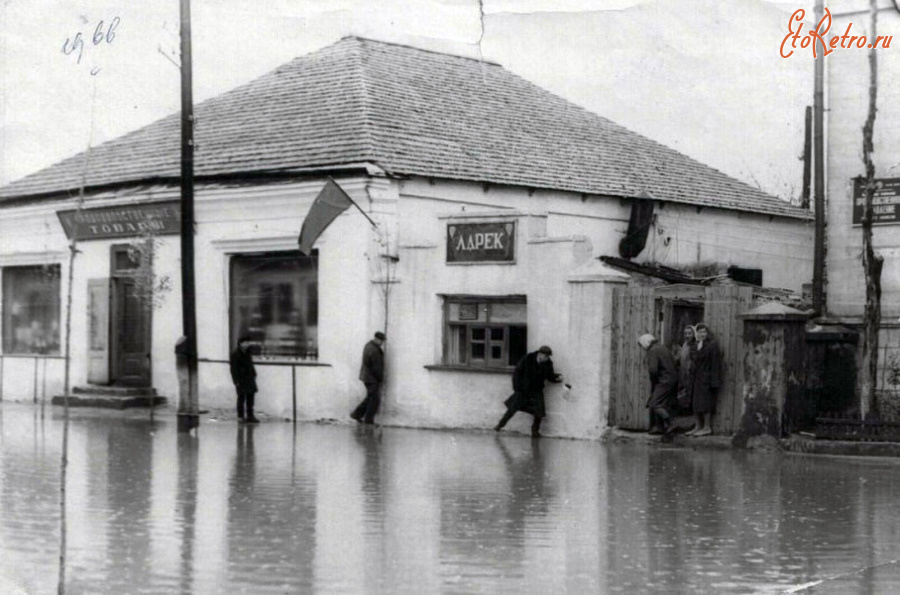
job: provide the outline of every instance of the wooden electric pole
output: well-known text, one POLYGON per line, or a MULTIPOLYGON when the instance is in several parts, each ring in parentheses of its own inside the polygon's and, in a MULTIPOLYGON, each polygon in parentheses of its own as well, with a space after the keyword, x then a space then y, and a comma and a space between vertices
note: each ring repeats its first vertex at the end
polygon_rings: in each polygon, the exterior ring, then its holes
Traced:
POLYGON ((197 374, 197 347, 194 258, 194 163, 192 77, 190 10, 190 0, 180 0, 181 98, 181 258, 182 294, 183 340, 177 349, 180 366, 186 367, 186 382, 180 383, 178 407, 178 432, 187 432, 199 425, 199 404, 197 374))
MULTIPOLYGON (((823 50, 814 60, 814 200, 814 222, 815 226, 814 237, 813 290, 813 308, 816 315, 821 316, 825 315, 827 311, 825 293, 825 231, 824 160, 824 129, 823 125, 824 99, 823 87, 825 54, 823 50)), ((823 0, 816 0, 815 7, 815 22, 819 24, 824 13, 823 0)))

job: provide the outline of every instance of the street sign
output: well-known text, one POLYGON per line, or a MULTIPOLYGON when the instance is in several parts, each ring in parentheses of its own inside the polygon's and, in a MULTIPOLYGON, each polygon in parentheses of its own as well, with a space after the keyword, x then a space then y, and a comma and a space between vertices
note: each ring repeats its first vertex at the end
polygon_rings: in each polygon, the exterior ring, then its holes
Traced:
POLYGON ((515 229, 516 225, 514 221, 478 223, 450 223, 447 227, 447 263, 474 263, 515 262, 515 229))
MULTIPOLYGON (((900 178, 882 179, 875 179, 876 189, 873 199, 873 211, 872 222, 876 224, 895 224, 900 223, 900 178)), ((864 178, 854 178, 853 225, 862 224, 865 182, 864 178)))
POLYGON ((85 240, 141 236, 146 234, 157 235, 180 234, 180 207, 178 201, 77 210, 59 211, 57 214, 68 239, 85 240))

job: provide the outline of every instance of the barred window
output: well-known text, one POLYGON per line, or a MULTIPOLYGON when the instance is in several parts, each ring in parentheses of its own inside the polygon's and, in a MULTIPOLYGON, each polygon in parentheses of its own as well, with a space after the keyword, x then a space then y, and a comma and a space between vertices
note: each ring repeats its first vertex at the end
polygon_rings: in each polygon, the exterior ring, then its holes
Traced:
POLYGON ((3 352, 10 354, 60 354, 60 265, 53 265, 5 267, 2 272, 3 298, 3 352))
POLYGON ((252 340, 251 351, 254 355, 308 359, 316 359, 318 354, 318 320, 317 253, 307 256, 297 251, 249 255, 234 255, 231 261, 231 293, 230 297, 231 345, 235 345, 239 337, 246 336, 252 340))
POLYGON ((475 368, 506 368, 514 366, 527 352, 527 305, 525 296, 445 296, 445 315, 444 364, 465 366, 475 368))

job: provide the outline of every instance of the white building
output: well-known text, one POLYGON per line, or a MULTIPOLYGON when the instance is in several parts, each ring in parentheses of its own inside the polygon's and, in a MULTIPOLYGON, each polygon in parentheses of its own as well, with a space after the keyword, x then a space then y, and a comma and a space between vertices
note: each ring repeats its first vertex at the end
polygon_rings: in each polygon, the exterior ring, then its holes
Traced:
MULTIPOLYGON (((238 335, 251 332, 259 341, 257 410, 285 418, 344 420, 365 391, 357 378, 362 347, 374 331, 386 328, 388 380, 380 418, 385 424, 490 428, 501 414, 516 359, 545 343, 553 347, 555 365, 573 386, 573 401, 558 400, 558 388, 549 389, 547 434, 594 438, 605 428, 608 404, 611 289, 629 278, 596 260, 601 255, 617 255, 634 203, 654 203, 646 246, 635 260, 675 267, 713 260, 762 271, 765 285, 799 290, 811 277, 811 225, 805 212, 555 96, 492 63, 352 37, 293 61, 254 81, 196 106, 196 262, 201 408, 231 408, 235 399, 226 361, 238 335), (348 209, 321 235, 311 258, 296 252, 300 224, 329 175, 379 224, 376 232, 358 210, 348 209)), ((60 394, 63 376, 64 316, 69 277, 67 241, 61 221, 80 238, 72 276, 72 385, 103 384, 153 387, 174 400, 177 388, 173 349, 181 328, 178 225, 180 120, 177 114, 133 132, 69 159, 0 189, 0 266, 2 270, 2 398, 31 400, 60 394), (152 259, 129 258, 146 239, 141 227, 154 226, 152 259), (83 175, 86 199, 79 213, 77 199, 83 175)))
MULTIPOLYGON (((862 129, 867 117, 869 105, 869 50, 855 45, 851 48, 838 48, 826 57, 826 163, 827 185, 826 321, 860 331, 865 303, 865 281, 862 262, 862 182, 866 174, 862 157, 862 129)), ((879 187, 875 197, 873 240, 875 251, 884 257, 881 285, 882 293, 882 329, 880 333, 877 412, 885 419, 900 420, 900 273, 900 139, 900 88, 897 83, 900 67, 897 45, 900 41, 900 14, 893 3, 880 0, 876 36, 892 36, 890 47, 876 50, 878 74, 877 115, 874 126, 874 154, 875 174, 879 187)), ((850 35, 871 37, 869 3, 857 0, 845 0, 832 8, 834 20, 828 39, 835 34, 842 36, 850 25, 850 35)))

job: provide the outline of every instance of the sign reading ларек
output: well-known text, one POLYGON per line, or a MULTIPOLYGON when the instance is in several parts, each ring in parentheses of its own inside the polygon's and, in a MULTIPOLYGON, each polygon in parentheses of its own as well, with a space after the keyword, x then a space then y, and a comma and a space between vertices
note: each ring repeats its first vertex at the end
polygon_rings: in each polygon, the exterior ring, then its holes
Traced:
POLYGON ((68 239, 85 240, 128 237, 148 234, 157 235, 180 234, 180 203, 176 201, 167 202, 76 210, 60 211, 57 213, 68 239))
POLYGON ((450 223, 447 227, 447 263, 472 263, 515 262, 515 222, 505 222, 479 223, 450 223))
MULTIPOLYGON (((876 224, 893 223, 900 223, 900 177, 890 179, 875 179, 876 188, 873 198, 873 204, 872 222, 876 224)), ((853 217, 852 221, 854 225, 862 223, 864 200, 865 179, 857 177, 854 181, 853 217)))

